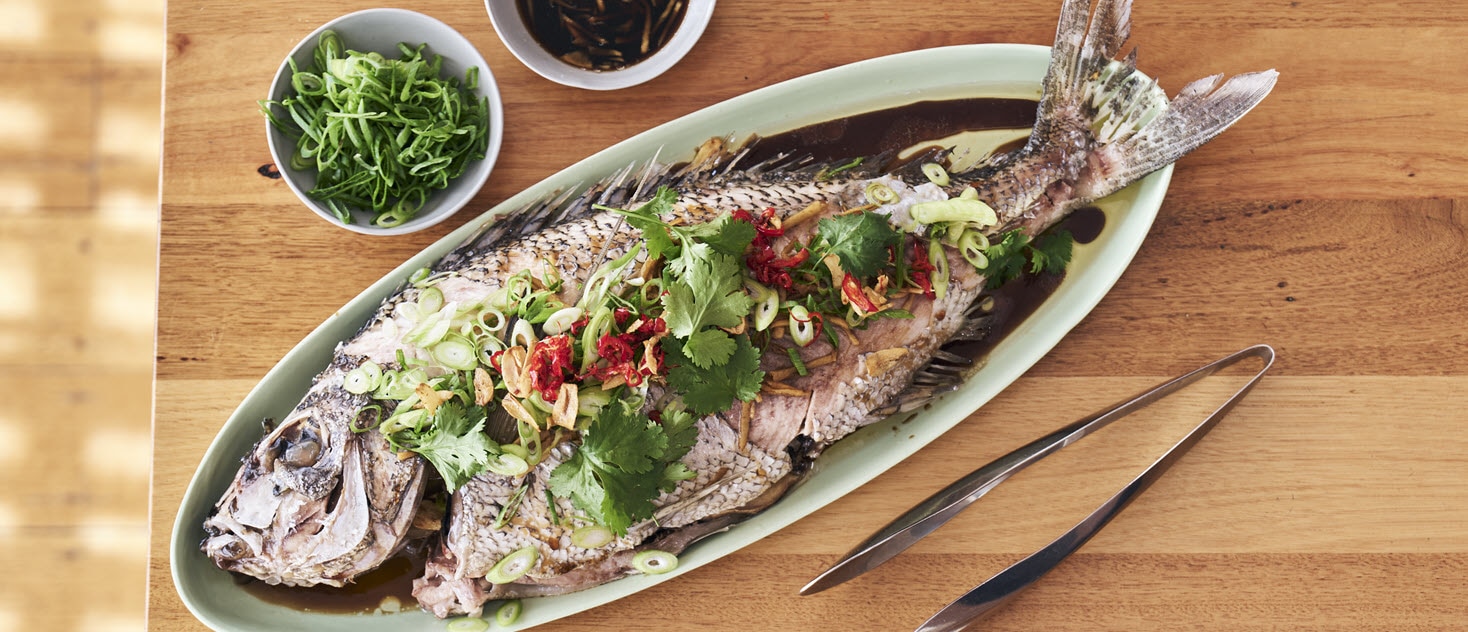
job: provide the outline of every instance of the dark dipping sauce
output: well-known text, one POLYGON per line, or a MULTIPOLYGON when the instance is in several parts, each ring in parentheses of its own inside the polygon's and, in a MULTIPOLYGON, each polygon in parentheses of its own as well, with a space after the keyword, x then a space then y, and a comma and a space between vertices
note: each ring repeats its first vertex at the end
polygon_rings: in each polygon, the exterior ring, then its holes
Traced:
POLYGON ((627 67, 646 59, 666 45, 683 21, 689 0, 516 0, 517 9, 530 34, 547 52, 570 65, 590 70, 609 71, 627 67))
MULTIPOLYGON (((745 160, 748 165, 784 153, 803 153, 823 162, 898 151, 960 132, 1032 127, 1037 103, 1031 100, 982 98, 923 102, 836 119, 759 139, 745 160)), ((321 587, 302 588, 275 586, 237 574, 246 591, 264 601, 308 611, 332 613, 360 613, 376 611, 384 597, 398 597, 404 610, 417 607, 411 593, 413 580, 423 575, 424 560, 421 542, 343 588, 321 587)), ((1032 274, 1026 271, 1021 277, 983 295, 995 299, 985 336, 977 341, 952 343, 944 349, 978 360, 1043 303, 1060 284, 1064 274, 1032 274)), ((1070 231, 1079 245, 1095 240, 1105 225, 1105 214, 1092 206, 1076 211, 1057 226, 1070 231)), ((1018 144, 998 150, 1018 149, 1018 144)))
POLYGON ((296 587, 269 584, 247 576, 235 574, 236 579, 248 593, 263 601, 303 611, 338 614, 370 613, 377 610, 387 596, 399 599, 401 610, 417 609, 417 603, 412 594, 412 581, 423 576, 426 557, 421 541, 409 547, 377 568, 358 577, 355 582, 339 588, 328 586, 296 587))

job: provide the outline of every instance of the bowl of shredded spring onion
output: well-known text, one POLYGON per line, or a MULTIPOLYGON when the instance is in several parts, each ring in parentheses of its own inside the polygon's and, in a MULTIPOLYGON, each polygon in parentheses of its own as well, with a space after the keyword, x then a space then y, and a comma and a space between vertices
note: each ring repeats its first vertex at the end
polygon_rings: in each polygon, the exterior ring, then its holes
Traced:
POLYGON ((502 143, 503 113, 497 86, 483 55, 457 31, 437 19, 408 10, 383 8, 350 13, 326 23, 298 43, 280 66, 267 99, 259 103, 267 121, 268 145, 284 182, 309 208, 326 220, 354 232, 379 235, 406 234, 442 222, 467 204, 487 180, 502 143))

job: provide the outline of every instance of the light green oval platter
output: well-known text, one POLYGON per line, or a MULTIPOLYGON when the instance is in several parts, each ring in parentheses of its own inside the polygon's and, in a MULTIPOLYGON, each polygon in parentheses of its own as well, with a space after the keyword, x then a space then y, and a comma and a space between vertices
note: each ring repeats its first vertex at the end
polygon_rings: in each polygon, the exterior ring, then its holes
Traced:
MULTIPOLYGON (((685 159, 702 142, 712 136, 770 134, 844 116, 921 101, 976 97, 1037 98, 1050 55, 1047 46, 989 44, 928 49, 869 60, 790 80, 734 98, 657 127, 600 152, 538 183, 438 241, 362 292, 290 351, 262 380, 231 415, 204 456, 184 496, 172 534, 171 561, 174 583, 184 603, 204 624, 221 631, 310 630, 314 632, 442 631, 445 623, 420 611, 389 615, 353 615, 309 613, 267 603, 247 593, 199 550, 204 520, 237 471, 240 457, 260 438, 260 418, 283 418, 303 396, 313 376, 328 364, 335 344, 353 335, 381 303, 414 270, 434 263, 495 215, 522 206, 553 190, 594 181, 631 163, 659 154, 664 162, 685 159)), ((1106 227, 1096 241, 1077 247, 1070 271, 1055 293, 990 353, 987 364, 960 388, 909 421, 898 436, 883 422, 844 438, 819 458, 809 479, 768 510, 725 532, 700 541, 681 556, 679 568, 663 576, 631 576, 576 594, 527 600, 516 630, 534 626, 614 600, 685 573, 739 549, 815 511, 874 478, 959 423, 1025 372, 1090 312, 1122 274, 1143 241, 1163 199, 1173 169, 1169 166, 1099 203, 1107 215, 1106 227)))

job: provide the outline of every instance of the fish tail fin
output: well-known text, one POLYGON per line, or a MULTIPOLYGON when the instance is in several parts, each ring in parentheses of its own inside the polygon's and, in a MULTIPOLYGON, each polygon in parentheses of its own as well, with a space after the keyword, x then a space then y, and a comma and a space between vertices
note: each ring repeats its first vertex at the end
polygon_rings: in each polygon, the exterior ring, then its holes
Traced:
POLYGON ((1261 102, 1274 86, 1279 73, 1273 70, 1238 75, 1222 83, 1219 74, 1190 83, 1171 102, 1155 80, 1136 72, 1136 48, 1121 55, 1130 34, 1131 0, 1066 0, 1061 11, 1051 64, 1043 83, 1044 93, 1038 109, 1036 126, 1025 151, 1033 155, 1052 155, 1057 151, 1073 151, 1079 145, 1087 148, 1084 163, 1078 156, 1074 168, 1084 171, 1073 182, 1075 196, 1089 200, 1107 195, 1174 161, 1218 135, 1261 102))

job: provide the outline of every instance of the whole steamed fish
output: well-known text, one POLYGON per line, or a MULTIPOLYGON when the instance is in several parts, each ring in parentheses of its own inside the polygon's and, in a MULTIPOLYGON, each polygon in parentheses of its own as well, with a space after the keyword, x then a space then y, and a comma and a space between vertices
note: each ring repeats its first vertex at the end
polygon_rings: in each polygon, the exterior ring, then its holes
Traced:
POLYGON ((1045 232, 1069 212, 1163 167, 1217 135, 1261 101, 1276 83, 1273 71, 1194 81, 1173 100, 1135 71, 1135 55, 1116 60, 1129 32, 1130 0, 1101 0, 1093 13, 1087 0, 1065 0, 1033 133, 1024 147, 963 173, 947 173, 935 156, 887 174, 844 163, 810 166, 782 159, 742 166, 743 151, 711 140, 687 166, 626 171, 578 196, 548 199, 492 224, 389 299, 353 339, 344 342, 301 403, 258 442, 207 522, 203 550, 222 568, 287 586, 342 585, 398 553, 410 539, 433 538, 427 569, 413 592, 424 608, 440 616, 478 612, 487 600, 575 592, 633 572, 660 573, 674 566, 684 547, 776 502, 827 446, 863 426, 923 403, 957 383, 969 361, 941 349, 983 326, 976 302, 985 286, 1021 266, 1062 267, 1070 251, 1064 236, 1045 232))

